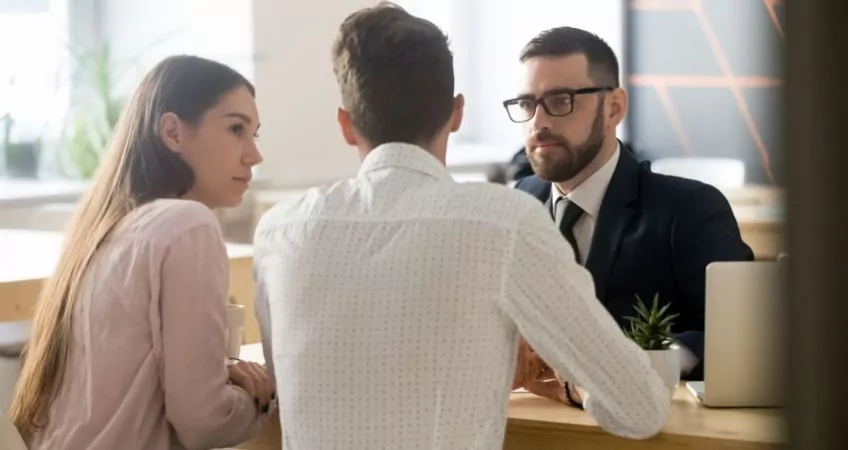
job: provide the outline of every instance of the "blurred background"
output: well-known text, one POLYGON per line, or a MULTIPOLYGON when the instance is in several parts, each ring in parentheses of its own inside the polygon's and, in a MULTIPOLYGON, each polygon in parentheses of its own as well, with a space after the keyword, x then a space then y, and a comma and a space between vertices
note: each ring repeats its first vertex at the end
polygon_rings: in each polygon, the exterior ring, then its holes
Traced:
MULTIPOLYGON (((844 144, 844 90, 837 88, 848 72, 837 52, 848 31, 836 0, 447 0, 398 0, 401 5, 439 25, 450 37, 455 56, 457 87, 467 98, 466 121, 451 143, 448 164, 458 181, 511 183, 522 142, 522 128, 508 121, 500 102, 517 92, 519 50, 529 38, 545 28, 566 25, 589 29, 607 40, 622 61, 622 77, 631 97, 630 112, 618 135, 633 146, 639 158, 651 160, 655 171, 697 178, 716 186, 730 199, 745 239, 760 259, 770 259, 786 249, 785 184, 791 183, 792 230, 789 248, 793 256, 788 350, 793 372, 792 394, 794 431, 812 450, 843 448, 841 412, 846 392, 837 337, 847 313, 842 291, 846 245, 840 180, 846 163, 844 144), (795 32, 787 45, 783 36, 787 15, 795 32), (783 69, 792 90, 784 90, 783 69)), ((330 47, 338 25, 351 11, 376 3, 368 0, 319 0, 299 2, 276 0, 0 0, 0 228, 50 232, 36 240, 59 238, 81 193, 85 190, 120 111, 143 74, 167 54, 188 53, 215 59, 233 66, 255 83, 263 126, 259 144, 266 161, 257 168, 256 181, 241 208, 218 212, 226 237, 231 242, 249 242, 256 219, 270 204, 297 197, 305 188, 354 175, 359 164, 354 150, 344 146, 334 116, 339 100, 331 69, 330 47)), ((13 274, 21 262, 8 257, 12 252, 0 246, 0 268, 13 274)), ((21 313, 16 303, 5 309, 21 313)))
MULTIPOLYGON (((350 12, 373 3, 365 0, 332 0, 308 2, 261 0, 0 0, 0 228, 62 229, 80 193, 85 189, 121 110, 143 74, 166 55, 188 53, 215 59, 235 67, 256 84, 263 127, 259 144, 266 161, 258 167, 251 194, 240 209, 218 213, 230 241, 249 241, 254 220, 269 204, 297 195, 302 189, 353 175, 359 163, 355 152, 343 144, 335 120, 338 95, 331 68, 330 48, 337 26, 350 12)), ((782 159, 776 148, 781 87, 780 58, 783 41, 783 12, 780 0, 712 0, 697 2, 678 0, 401 0, 397 3, 437 24, 449 35, 455 55, 457 90, 467 96, 465 124, 452 138, 448 164, 459 181, 511 182, 523 143, 521 126, 508 121, 500 102, 516 93, 520 79, 518 56, 521 47, 540 30, 565 24, 586 29, 603 37, 620 57, 623 82, 631 95, 631 108, 618 136, 633 146, 639 158, 654 160, 654 170, 701 179, 723 189, 763 240, 761 252, 773 257, 780 250, 776 237, 781 230, 782 159)))

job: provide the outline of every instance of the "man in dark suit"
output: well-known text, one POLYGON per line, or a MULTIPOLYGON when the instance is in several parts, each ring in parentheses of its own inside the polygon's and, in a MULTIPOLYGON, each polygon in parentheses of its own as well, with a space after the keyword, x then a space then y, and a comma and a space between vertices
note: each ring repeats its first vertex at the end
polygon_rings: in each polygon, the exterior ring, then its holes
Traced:
POLYGON ((616 129, 628 110, 628 96, 619 83, 617 58, 608 45, 596 35, 580 29, 561 27, 542 32, 523 48, 520 59, 526 70, 526 81, 520 96, 503 102, 511 121, 527 125, 525 151, 535 174, 519 181, 515 188, 528 192, 544 204, 575 251, 575 257, 593 274, 598 298, 621 325, 627 325, 624 317, 633 315, 637 295, 649 303, 657 293, 661 304, 671 303, 670 311, 679 314, 672 329, 681 348, 683 377, 698 380, 702 375, 705 287, 705 267, 713 261, 753 260, 751 249, 742 241, 737 223, 727 200, 716 188, 696 181, 651 173, 649 162, 639 163, 629 148, 616 139, 616 129))

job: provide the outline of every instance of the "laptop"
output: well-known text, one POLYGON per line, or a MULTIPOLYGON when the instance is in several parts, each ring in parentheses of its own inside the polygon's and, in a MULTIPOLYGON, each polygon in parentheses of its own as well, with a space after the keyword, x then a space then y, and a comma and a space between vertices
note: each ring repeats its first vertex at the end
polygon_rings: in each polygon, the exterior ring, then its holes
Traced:
POLYGON ((783 343, 782 338, 784 302, 780 296, 784 294, 783 284, 788 258, 782 258, 778 261, 717 262, 709 265, 706 270, 705 317, 704 382, 687 382, 687 388, 703 405, 711 407, 777 407, 783 405, 782 362, 783 343))

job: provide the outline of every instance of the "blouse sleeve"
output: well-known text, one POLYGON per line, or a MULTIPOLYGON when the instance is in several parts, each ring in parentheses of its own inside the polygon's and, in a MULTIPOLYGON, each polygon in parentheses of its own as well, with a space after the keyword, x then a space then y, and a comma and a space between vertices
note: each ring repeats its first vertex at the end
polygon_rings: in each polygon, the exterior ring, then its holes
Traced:
POLYGON ((248 440, 252 434, 260 428, 266 418, 258 413, 254 400, 245 390, 228 383, 229 376, 226 366, 226 307, 228 291, 229 271, 227 253, 217 224, 201 224, 179 235, 166 250, 161 271, 160 298, 162 319, 163 383, 166 416, 181 443, 190 448, 230 447, 248 440))

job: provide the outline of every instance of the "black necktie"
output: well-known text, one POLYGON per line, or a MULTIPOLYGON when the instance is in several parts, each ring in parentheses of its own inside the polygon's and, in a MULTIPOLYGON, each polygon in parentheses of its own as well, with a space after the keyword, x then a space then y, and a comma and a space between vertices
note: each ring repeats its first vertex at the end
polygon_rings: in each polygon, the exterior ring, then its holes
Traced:
POLYGON ((575 257, 578 263, 582 264, 582 260, 573 230, 574 225, 582 215, 584 211, 576 204, 572 202, 566 197, 560 197, 555 204, 555 220, 562 234, 574 249, 575 257))

